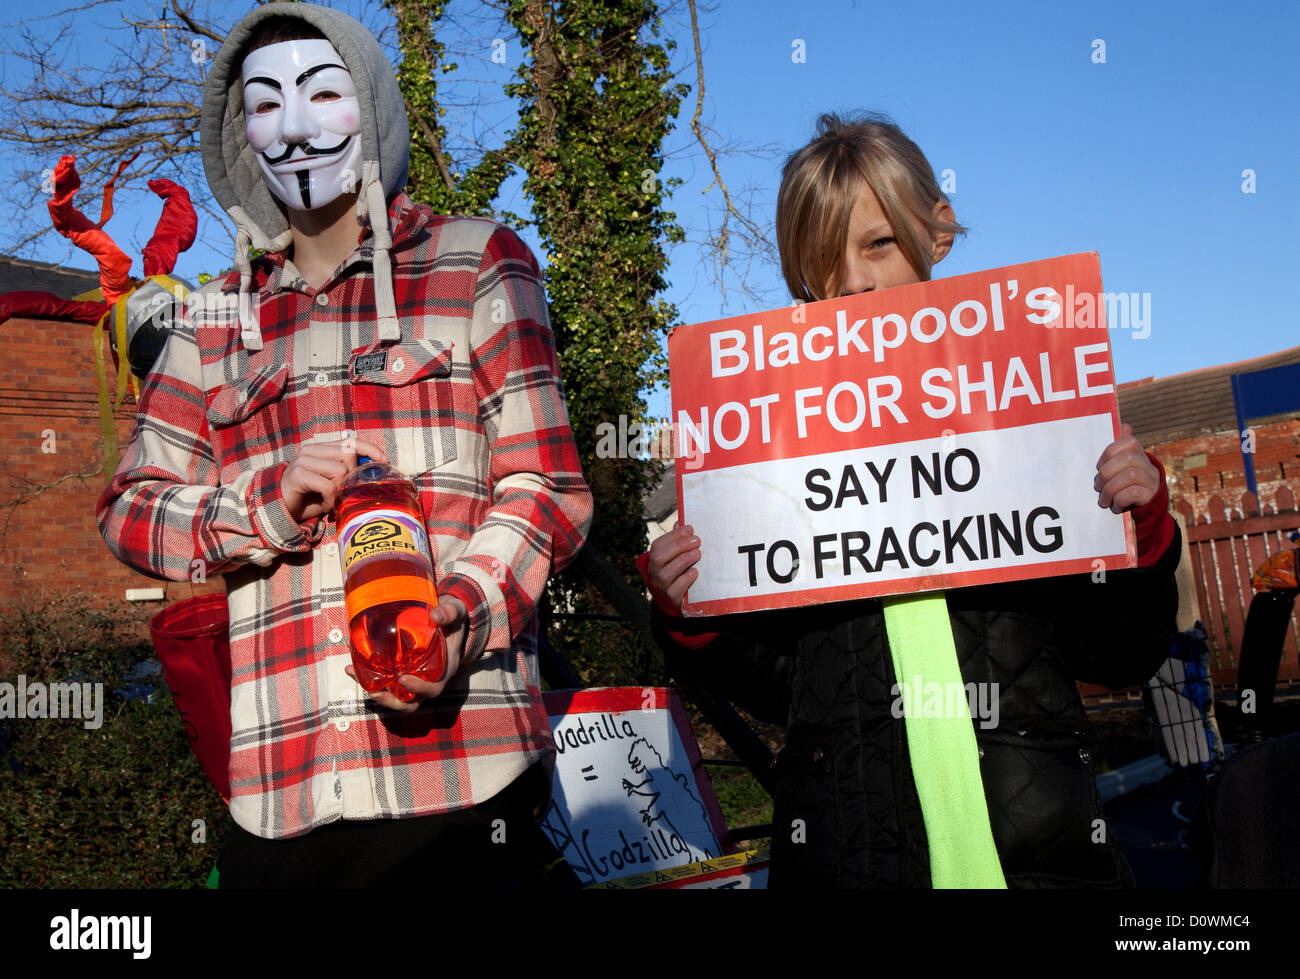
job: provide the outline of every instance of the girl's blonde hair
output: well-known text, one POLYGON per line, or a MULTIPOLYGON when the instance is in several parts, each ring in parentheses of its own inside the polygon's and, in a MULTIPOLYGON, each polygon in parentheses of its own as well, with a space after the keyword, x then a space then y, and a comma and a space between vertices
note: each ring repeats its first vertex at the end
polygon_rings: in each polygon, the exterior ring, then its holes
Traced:
POLYGON ((901 249, 922 282, 930 278, 931 246, 917 232, 917 223, 934 239, 938 233, 966 234, 963 226, 941 220, 934 213, 936 203, 947 200, 934 177, 932 168, 917 145, 886 117, 872 114, 849 120, 826 113, 818 119, 816 138, 789 157, 785 165, 777 205, 776 232, 783 273, 792 297, 805 303, 827 298, 828 285, 839 281, 851 213, 863 181, 875 194, 901 249))

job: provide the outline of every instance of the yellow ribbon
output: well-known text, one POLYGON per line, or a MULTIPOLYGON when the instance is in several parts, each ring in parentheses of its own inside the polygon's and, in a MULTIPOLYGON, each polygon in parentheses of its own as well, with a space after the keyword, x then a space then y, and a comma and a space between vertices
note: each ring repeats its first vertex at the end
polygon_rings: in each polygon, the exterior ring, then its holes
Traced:
POLYGON ((92 355, 98 383, 99 410, 103 443, 103 469, 107 482, 113 478, 118 464, 119 458, 113 407, 110 403, 106 373, 105 354, 103 347, 106 331, 105 327, 108 316, 112 313, 111 309, 106 311, 97 323, 91 333, 92 345, 92 355))

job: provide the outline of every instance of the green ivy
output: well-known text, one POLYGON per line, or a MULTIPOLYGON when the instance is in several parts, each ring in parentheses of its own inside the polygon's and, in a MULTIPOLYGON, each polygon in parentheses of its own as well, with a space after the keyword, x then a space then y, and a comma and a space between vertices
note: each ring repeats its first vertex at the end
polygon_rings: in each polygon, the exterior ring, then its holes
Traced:
POLYGON ((520 104, 520 129, 515 135, 537 231, 549 253, 546 281, 573 429, 598 509, 591 539, 624 575, 635 578, 633 560, 647 543, 641 503, 652 479, 652 468, 634 458, 597 458, 597 426, 645 416, 641 391, 667 376, 659 342, 676 317, 676 309, 659 298, 666 287, 667 245, 684 237, 666 202, 676 182, 662 180, 663 146, 688 86, 674 83, 668 65, 673 43, 660 38, 657 4, 646 0, 510 0, 505 12, 530 54, 508 91, 520 104))

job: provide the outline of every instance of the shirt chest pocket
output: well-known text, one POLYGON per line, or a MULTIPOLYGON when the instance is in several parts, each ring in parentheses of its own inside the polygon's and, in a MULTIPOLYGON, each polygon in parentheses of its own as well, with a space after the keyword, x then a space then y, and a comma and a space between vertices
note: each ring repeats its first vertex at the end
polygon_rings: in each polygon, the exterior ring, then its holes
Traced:
POLYGON ((293 426, 288 400, 284 397, 290 373, 288 365, 269 364, 231 383, 223 385, 214 391, 207 405, 207 416, 217 458, 224 468, 246 462, 257 456, 272 453, 291 439, 293 426))
POLYGON ((445 465, 457 458, 452 348, 451 344, 437 339, 405 339, 398 344, 353 350, 348 369, 358 433, 362 435, 373 428, 384 429, 396 450, 397 469, 413 477, 445 465))

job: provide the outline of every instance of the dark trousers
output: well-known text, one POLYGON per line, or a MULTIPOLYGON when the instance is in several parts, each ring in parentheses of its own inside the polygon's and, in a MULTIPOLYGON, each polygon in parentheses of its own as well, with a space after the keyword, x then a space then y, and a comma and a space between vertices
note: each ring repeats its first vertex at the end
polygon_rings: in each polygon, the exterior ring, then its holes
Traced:
POLYGON ((490 800, 467 809, 422 817, 360 821, 340 820, 293 839, 266 839, 249 833, 231 821, 219 864, 220 889, 285 888, 365 888, 385 886, 423 886, 432 883, 484 889, 565 887, 572 876, 544 836, 534 819, 537 806, 550 794, 544 767, 539 762, 490 800))

